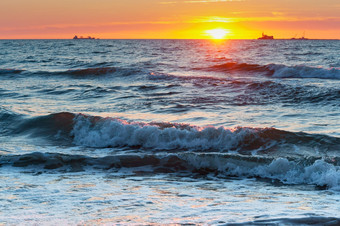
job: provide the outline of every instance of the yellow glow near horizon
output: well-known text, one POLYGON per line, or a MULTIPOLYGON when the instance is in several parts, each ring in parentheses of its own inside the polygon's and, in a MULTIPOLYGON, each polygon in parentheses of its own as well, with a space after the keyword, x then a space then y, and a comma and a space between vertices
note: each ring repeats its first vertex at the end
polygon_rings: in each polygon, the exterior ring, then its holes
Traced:
POLYGON ((213 39, 224 39, 227 35, 228 34, 230 33, 229 30, 223 29, 217 28, 219 29, 215 29, 207 30, 204 32, 206 33, 213 39))
POLYGON ((261 36, 262 31, 272 36, 276 39, 284 38, 301 37, 306 32, 305 37, 312 39, 340 39, 340 17, 339 13, 340 5, 338 0, 309 0, 297 1, 289 0, 285 1, 273 0, 145 0, 127 0, 123 1, 115 0, 48 0, 0 0, 0 39, 47 39, 51 38, 60 39, 69 39, 75 36, 92 36, 102 39, 210 39, 218 40, 223 39, 255 39, 261 36))

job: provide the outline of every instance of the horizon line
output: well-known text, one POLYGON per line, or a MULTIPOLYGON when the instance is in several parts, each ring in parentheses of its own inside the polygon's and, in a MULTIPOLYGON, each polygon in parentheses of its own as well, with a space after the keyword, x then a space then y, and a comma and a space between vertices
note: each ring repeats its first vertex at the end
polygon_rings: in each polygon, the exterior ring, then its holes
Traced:
MULTIPOLYGON (((236 38, 238 39, 230 38, 221 39, 201 38, 96 38, 94 39, 77 39, 77 41, 82 40, 93 40, 91 41, 98 40, 210 40, 214 41, 233 40, 259 40, 258 38, 236 38)), ((0 38, 0 40, 74 40, 76 39, 70 38, 0 38)), ((260 40, 261 41, 265 41, 286 40, 299 41, 318 40, 340 40, 340 38, 308 38, 304 40, 295 39, 289 38, 275 38, 277 39, 264 40, 260 40)))

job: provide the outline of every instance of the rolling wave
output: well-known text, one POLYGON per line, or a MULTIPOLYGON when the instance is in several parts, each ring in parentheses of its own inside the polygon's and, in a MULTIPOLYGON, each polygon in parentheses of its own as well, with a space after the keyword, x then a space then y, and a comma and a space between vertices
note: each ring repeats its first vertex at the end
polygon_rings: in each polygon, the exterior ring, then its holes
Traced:
POLYGON ((234 72, 243 73, 252 73, 261 74, 275 78, 308 78, 331 79, 340 79, 340 68, 333 68, 327 69, 319 67, 313 67, 301 65, 289 66, 278 64, 272 64, 264 65, 243 63, 231 62, 227 62, 229 63, 220 64, 212 66, 208 68, 194 68, 197 70, 205 70, 217 72, 226 72, 230 73, 234 72))
POLYGON ((61 137, 64 139, 69 137, 69 134, 72 129, 73 123, 74 114, 66 112, 57 113, 48 115, 41 116, 29 118, 24 117, 23 115, 19 115, 9 111, 3 110, 0 113, 0 122, 1 128, 0 132, 6 135, 28 135, 34 137, 41 137, 52 138, 61 137))
POLYGON ((286 184, 308 184, 315 185, 319 188, 326 189, 340 190, 340 158, 334 158, 325 159, 317 158, 280 158, 253 156, 244 156, 236 154, 216 153, 195 153, 191 152, 181 153, 143 154, 144 155, 130 154, 110 155, 102 157, 92 157, 84 155, 75 155, 56 153, 47 153, 36 152, 20 155, 0 155, 0 167, 10 166, 15 167, 33 168, 41 173, 53 171, 64 172, 74 172, 90 170, 118 171, 124 168, 124 173, 133 174, 137 173, 140 174, 144 172, 150 174, 177 173, 182 176, 203 176, 208 175, 244 178, 256 178, 271 179, 267 182, 272 182, 286 184))

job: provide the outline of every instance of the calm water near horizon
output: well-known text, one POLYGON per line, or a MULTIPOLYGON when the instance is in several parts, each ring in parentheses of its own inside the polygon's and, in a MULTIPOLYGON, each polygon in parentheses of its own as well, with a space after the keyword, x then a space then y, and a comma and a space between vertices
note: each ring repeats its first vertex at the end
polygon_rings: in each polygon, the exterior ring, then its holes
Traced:
POLYGON ((0 225, 109 224, 206 224, 210 225, 239 224, 317 224, 339 225, 340 219, 340 40, 228 40, 222 41, 200 40, 0 40, 0 225))

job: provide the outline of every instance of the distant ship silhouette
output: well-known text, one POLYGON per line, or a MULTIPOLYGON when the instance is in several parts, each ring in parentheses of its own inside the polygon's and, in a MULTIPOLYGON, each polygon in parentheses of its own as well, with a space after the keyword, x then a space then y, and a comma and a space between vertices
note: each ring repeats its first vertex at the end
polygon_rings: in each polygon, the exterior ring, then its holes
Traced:
POLYGON ((291 38, 291 40, 308 40, 308 38, 302 37, 298 38, 291 38))
POLYGON ((308 38, 303 37, 305 36, 305 32, 304 31, 302 37, 298 38, 294 38, 297 36, 295 35, 296 36, 290 39, 292 40, 308 40, 308 38))
POLYGON ((91 36, 86 37, 80 36, 79 38, 76 34, 73 38, 74 39, 97 39, 95 37, 91 37, 91 36))
POLYGON ((273 40, 275 38, 273 36, 269 36, 264 34, 265 33, 262 33, 262 37, 257 38, 260 39, 269 40, 273 40))

